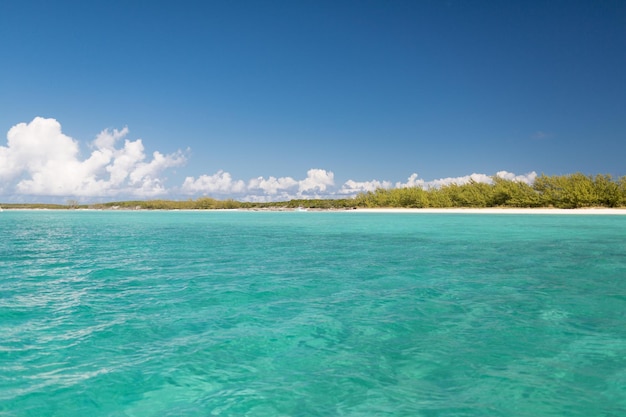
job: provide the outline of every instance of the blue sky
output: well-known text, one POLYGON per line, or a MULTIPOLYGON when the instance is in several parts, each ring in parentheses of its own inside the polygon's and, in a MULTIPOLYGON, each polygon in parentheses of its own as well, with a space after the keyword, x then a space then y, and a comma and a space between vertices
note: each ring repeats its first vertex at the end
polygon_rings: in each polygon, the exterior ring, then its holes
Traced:
POLYGON ((620 1, 218 1, 6 1, 0 4, 0 201, 27 201, 76 197, 85 201, 123 198, 193 198, 205 195, 253 200, 342 196, 379 186, 426 185, 500 174, 532 182, 533 173, 553 175, 573 173, 626 175, 626 2, 620 1))

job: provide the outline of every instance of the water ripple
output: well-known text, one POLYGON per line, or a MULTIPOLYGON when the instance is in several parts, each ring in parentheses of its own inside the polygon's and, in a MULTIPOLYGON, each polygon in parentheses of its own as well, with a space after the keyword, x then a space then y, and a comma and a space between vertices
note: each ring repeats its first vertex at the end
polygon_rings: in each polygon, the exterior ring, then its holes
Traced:
POLYGON ((284 213, 112 213, 102 212, 42 213, 5 211, 0 220, 0 263, 0 416, 193 416, 222 415, 277 416, 453 416, 622 415, 626 409, 626 360, 625 225, 619 219, 569 216, 351 216, 341 213, 309 213, 304 217, 284 213))

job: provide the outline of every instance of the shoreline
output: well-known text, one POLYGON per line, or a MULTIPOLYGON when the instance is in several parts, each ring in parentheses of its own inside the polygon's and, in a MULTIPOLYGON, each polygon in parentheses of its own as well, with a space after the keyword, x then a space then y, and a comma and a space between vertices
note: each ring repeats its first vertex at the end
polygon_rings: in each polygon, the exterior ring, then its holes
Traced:
POLYGON ((45 212, 49 211, 104 212, 231 212, 235 211, 246 212, 318 212, 343 213, 415 214, 501 214, 564 215, 626 215, 626 208, 583 208, 571 209, 549 208, 510 208, 506 207, 490 208, 356 208, 336 209, 314 208, 282 208, 246 208, 224 209, 160 209, 96 208, 59 209, 49 208, 5 208, 0 211, 28 211, 45 212))
POLYGON ((576 215, 626 215, 626 209, 622 208, 584 208, 570 209, 548 208, 360 208, 353 210, 348 210, 352 212, 371 213, 387 213, 440 214, 539 214, 576 215))

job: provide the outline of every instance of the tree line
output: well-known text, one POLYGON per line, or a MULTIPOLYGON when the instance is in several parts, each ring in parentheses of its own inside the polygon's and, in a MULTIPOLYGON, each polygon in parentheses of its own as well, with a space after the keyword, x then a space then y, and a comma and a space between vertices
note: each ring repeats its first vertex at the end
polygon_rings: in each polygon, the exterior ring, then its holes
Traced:
POLYGON ((68 200, 66 205, 44 204, 1 204, 3 208, 97 209, 195 210, 228 209, 292 209, 300 207, 312 209, 389 208, 477 208, 497 207, 528 208, 546 207, 563 208, 605 207, 609 208, 626 207, 626 175, 614 180, 610 175, 602 174, 591 176, 579 173, 569 175, 555 176, 542 175, 536 178, 532 185, 520 181, 509 180, 494 176, 491 183, 486 183, 471 181, 465 184, 452 184, 425 189, 418 187, 386 189, 380 188, 374 191, 359 193, 355 198, 335 199, 297 199, 286 201, 257 203, 236 201, 232 199, 220 200, 209 197, 184 200, 145 200, 112 202, 86 205, 79 204, 77 200, 68 200))
POLYGON ((406 188, 384 189, 358 194, 355 198, 355 204, 360 207, 449 208, 462 208, 512 207, 519 208, 548 207, 571 209, 589 207, 602 207, 613 208, 626 206, 626 176, 615 180, 610 175, 602 174, 592 176, 577 173, 569 175, 551 176, 541 175, 530 185, 526 183, 493 176, 491 184, 472 181, 465 184, 450 184, 435 188, 423 189, 418 187, 406 188))
POLYGON ((242 202, 231 199, 223 200, 219 200, 209 197, 202 197, 195 200, 164 200, 130 201, 113 202, 84 206, 80 206, 83 208, 100 209, 136 209, 159 210, 208 210, 231 209, 295 209, 300 207, 314 209, 342 209, 355 207, 355 201, 352 199, 295 199, 287 201, 267 202, 242 202))

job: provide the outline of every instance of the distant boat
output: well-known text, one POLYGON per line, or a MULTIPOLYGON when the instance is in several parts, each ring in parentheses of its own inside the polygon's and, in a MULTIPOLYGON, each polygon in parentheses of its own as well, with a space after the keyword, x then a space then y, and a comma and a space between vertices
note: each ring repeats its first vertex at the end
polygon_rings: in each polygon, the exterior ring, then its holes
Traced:
POLYGON ((302 207, 299 207, 295 210, 301 212, 307 211, 307 209, 302 207))

